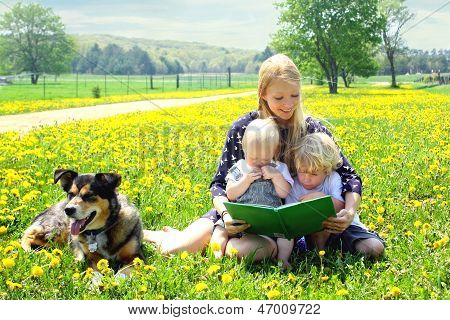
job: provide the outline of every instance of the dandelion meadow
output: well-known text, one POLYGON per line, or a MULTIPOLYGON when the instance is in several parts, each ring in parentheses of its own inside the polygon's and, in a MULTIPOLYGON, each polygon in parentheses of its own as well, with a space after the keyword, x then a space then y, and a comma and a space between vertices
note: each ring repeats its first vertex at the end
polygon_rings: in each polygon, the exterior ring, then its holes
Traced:
POLYGON ((364 190, 360 213, 363 223, 386 239, 387 247, 384 258, 376 262, 334 251, 293 252, 291 272, 284 272, 271 260, 258 264, 227 258, 215 259, 211 247, 201 254, 182 253, 168 257, 159 255, 151 245, 144 244, 145 261, 134 260, 136 270, 130 279, 115 279, 106 259, 99 262, 99 268, 104 275, 98 288, 91 285, 92 269, 81 263, 76 263, 68 247, 53 247, 31 253, 23 252, 18 241, 34 215, 65 196, 60 187, 52 184, 54 168, 69 168, 82 172, 119 172, 122 176, 121 190, 140 210, 145 228, 155 229, 167 225, 183 228, 212 207, 208 186, 214 173, 227 130, 235 118, 256 108, 256 97, 225 100, 164 111, 130 114, 94 121, 83 121, 39 129, 22 136, 15 132, 0 134, 0 299, 446 299, 450 299, 449 208, 449 96, 406 88, 392 90, 376 87, 340 89, 340 95, 330 95, 322 88, 305 89, 303 103, 307 113, 322 119, 333 133, 339 145, 363 179, 364 190))

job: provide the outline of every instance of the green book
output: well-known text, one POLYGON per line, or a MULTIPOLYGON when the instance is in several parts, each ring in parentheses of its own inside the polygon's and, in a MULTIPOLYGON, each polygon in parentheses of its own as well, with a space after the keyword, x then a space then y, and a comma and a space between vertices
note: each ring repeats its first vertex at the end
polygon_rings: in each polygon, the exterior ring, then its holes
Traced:
POLYGON ((322 230, 322 222, 329 217, 335 216, 335 211, 331 196, 325 196, 320 198, 281 206, 277 208, 260 205, 235 203, 231 202, 223 202, 232 218, 238 220, 244 220, 252 226, 244 232, 264 235, 279 238, 293 239, 322 230))

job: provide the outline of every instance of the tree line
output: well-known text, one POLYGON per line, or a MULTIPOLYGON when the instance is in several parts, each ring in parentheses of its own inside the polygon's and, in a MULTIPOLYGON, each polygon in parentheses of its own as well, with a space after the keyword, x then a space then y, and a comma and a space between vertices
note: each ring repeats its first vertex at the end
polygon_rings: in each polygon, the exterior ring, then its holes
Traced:
POLYGON ((276 52, 288 54, 299 67, 303 75, 325 80, 331 93, 337 93, 339 79, 343 79, 345 86, 349 86, 355 76, 366 77, 377 74, 391 74, 391 86, 396 87, 396 73, 430 72, 437 69, 443 72, 448 71, 448 50, 425 52, 406 48, 402 35, 410 30, 404 27, 415 17, 408 9, 403 0, 283 0, 274 4, 280 12, 277 31, 273 36, 270 44, 262 53, 253 53, 237 49, 229 49, 189 43, 153 44, 153 48, 145 50, 139 46, 124 42, 127 49, 116 43, 93 44, 79 55, 75 38, 65 34, 63 22, 53 11, 38 4, 18 2, 11 10, 0 17, 0 73, 31 73, 31 82, 36 85, 40 73, 51 73, 74 72, 100 74, 172 74, 192 72, 224 72, 229 68, 234 72, 257 73, 261 62, 276 52))
MULTIPOLYGON (((396 59, 396 69, 399 74, 414 74, 418 73, 423 74, 428 74, 439 71, 443 73, 449 72, 450 50, 442 50, 433 49, 429 51, 425 50, 411 49, 406 48, 400 53, 399 53, 396 59)), ((379 75, 390 75, 390 66, 387 58, 385 55, 379 54, 376 59, 379 66, 377 73, 379 75)))

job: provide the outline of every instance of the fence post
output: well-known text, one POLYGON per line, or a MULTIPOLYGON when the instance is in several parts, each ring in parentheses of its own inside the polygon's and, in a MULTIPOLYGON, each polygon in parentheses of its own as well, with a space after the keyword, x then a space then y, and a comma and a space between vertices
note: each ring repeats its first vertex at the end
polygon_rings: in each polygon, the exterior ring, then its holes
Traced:
POLYGON ((43 79, 43 87, 44 101, 46 98, 46 78, 44 74, 43 79))
POLYGON ((129 86, 130 76, 128 72, 127 85, 127 96, 129 93, 129 86))
POLYGON ((228 67, 228 87, 231 87, 231 69, 232 68, 228 67))
POLYGON ((146 86, 146 92, 148 95, 148 78, 149 77, 145 76, 146 86))
POLYGON ((154 89, 153 84, 153 75, 150 75, 150 88, 153 90, 154 89))
POLYGON ((179 89, 179 83, 180 77, 178 73, 176 76, 176 89, 179 89))

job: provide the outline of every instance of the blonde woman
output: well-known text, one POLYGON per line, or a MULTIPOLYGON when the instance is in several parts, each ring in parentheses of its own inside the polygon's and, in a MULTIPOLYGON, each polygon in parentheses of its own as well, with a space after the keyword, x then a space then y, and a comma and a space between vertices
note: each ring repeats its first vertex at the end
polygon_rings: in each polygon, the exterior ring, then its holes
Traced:
MULTIPOLYGON (((240 233, 250 226, 243 221, 233 221, 222 202, 229 200, 226 196, 226 177, 230 168, 238 161, 244 158, 244 153, 242 147, 242 138, 249 123, 255 119, 273 117, 280 130, 280 155, 278 160, 287 164, 292 175, 296 173, 293 153, 301 138, 308 134, 319 132, 323 132, 330 136, 330 132, 318 121, 310 117, 305 117, 302 109, 301 102, 300 74, 296 66, 290 58, 282 54, 277 54, 264 61, 259 71, 258 94, 258 109, 243 116, 234 122, 228 132, 219 165, 210 186, 214 208, 182 231, 166 227, 161 231, 144 230, 144 240, 155 243, 163 253, 171 253, 185 250, 192 252, 204 249, 209 242, 214 226, 221 218, 229 235, 235 235, 240 233)), ((336 171, 339 175, 343 184, 342 191, 345 202, 345 207, 337 213, 337 217, 327 219, 323 224, 325 230, 332 234, 340 235, 351 225, 360 202, 362 189, 361 180, 358 176, 345 157, 341 154, 342 164, 336 171)), ((229 239, 225 253, 230 254, 237 251, 239 257, 252 255, 255 262, 267 258, 276 258, 278 250, 275 240, 251 234, 246 234, 241 237, 236 237, 229 239)), ((380 240, 372 238, 361 238, 354 242, 359 244, 357 251, 368 256, 380 256, 384 250, 384 245, 380 240)))

